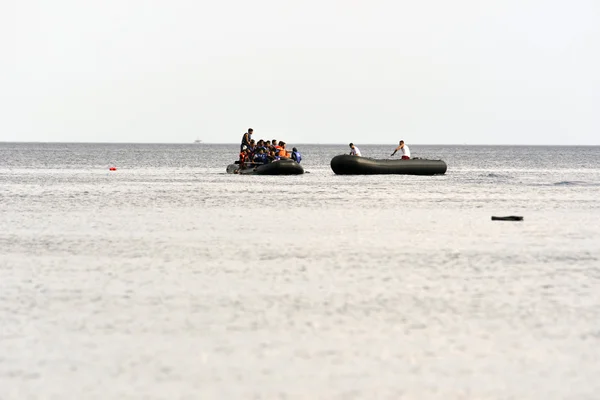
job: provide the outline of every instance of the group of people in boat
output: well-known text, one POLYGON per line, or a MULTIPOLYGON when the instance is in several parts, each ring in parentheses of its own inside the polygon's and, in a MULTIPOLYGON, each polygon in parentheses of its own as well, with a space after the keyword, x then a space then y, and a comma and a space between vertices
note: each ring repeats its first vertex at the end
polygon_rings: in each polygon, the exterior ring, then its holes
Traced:
MULTIPOLYGON (((243 135, 241 141, 239 159, 239 164, 242 170, 247 163, 260 164, 265 164, 284 159, 291 159, 299 163, 303 160, 300 153, 295 146, 291 151, 287 150, 285 142, 275 140, 265 140, 261 139, 257 141, 252 139, 253 129, 249 128, 243 135)), ((404 140, 400 140, 398 145, 390 156, 391 158, 399 151, 401 151, 401 160, 409 160, 411 157, 409 146, 405 144, 404 140)), ((349 143, 350 155, 361 157, 360 149, 352 143, 349 143)))
POLYGON ((253 129, 251 128, 243 135, 240 147, 239 164, 242 169, 249 163, 258 164, 265 164, 285 159, 291 159, 300 164, 302 158, 300 152, 294 147, 291 151, 287 150, 285 142, 275 140, 265 140, 261 139, 257 141, 252 139, 253 129))
MULTIPOLYGON (((399 150, 403 153, 401 159, 406 160, 410 159, 410 151, 409 146, 405 144, 404 140, 400 140, 399 144, 390 156, 391 157, 395 155, 399 150)), ((356 156, 360 157, 361 153, 358 147, 352 143, 349 144, 350 149, 351 149, 349 154, 352 156, 356 156)))

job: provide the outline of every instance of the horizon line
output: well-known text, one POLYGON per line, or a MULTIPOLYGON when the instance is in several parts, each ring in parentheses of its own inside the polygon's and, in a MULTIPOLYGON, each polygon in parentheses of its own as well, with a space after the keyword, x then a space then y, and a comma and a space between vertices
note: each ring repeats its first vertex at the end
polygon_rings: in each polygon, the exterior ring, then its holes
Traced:
MULTIPOLYGON (((0 141, 0 144, 119 144, 162 145, 191 145, 195 146, 210 145, 239 145, 239 142, 203 142, 199 143, 189 142, 111 142, 89 141, 0 141)), ((546 146, 566 146, 575 147, 579 146, 590 147, 595 147, 600 146, 600 144, 566 144, 562 143, 534 144, 508 144, 464 143, 436 143, 432 144, 416 143, 410 145, 419 146, 506 146, 537 146, 541 147, 546 146)), ((326 142, 320 143, 300 142, 296 142, 295 145, 309 145, 346 146, 349 144, 343 143, 338 143, 326 142)), ((388 143, 364 143, 356 142, 357 145, 374 146, 393 146, 396 144, 388 143)))

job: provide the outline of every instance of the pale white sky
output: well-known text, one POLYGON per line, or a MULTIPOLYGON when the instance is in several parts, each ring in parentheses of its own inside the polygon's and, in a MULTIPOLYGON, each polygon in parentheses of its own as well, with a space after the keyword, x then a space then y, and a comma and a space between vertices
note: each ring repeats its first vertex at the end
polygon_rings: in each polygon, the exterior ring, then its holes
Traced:
POLYGON ((252 1, 132 0, 6 0, 0 6, 0 141, 191 142, 198 137, 206 142, 237 142, 248 127, 255 128, 255 137, 277 137, 292 143, 395 143, 400 139, 419 144, 600 144, 600 0, 423 0, 419 1, 355 0, 256 0, 252 1))

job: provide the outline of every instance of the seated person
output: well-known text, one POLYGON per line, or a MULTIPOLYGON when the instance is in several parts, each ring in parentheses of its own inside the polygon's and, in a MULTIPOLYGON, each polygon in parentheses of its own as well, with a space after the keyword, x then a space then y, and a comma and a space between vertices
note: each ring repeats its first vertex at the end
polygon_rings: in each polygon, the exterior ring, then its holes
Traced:
POLYGON ((256 163, 266 164, 268 163, 268 159, 267 155, 264 150, 265 149, 260 148, 256 154, 255 153, 253 161, 256 163))
POLYGON ((291 158, 298 163, 300 163, 302 158, 300 153, 295 147, 292 149, 291 158))
POLYGON ((286 143, 282 141, 280 141, 279 144, 279 154, 281 158, 289 158, 289 155, 285 147, 286 145, 286 143))
POLYGON ((361 153, 357 146, 356 146, 352 143, 350 143, 349 146, 351 150, 350 153, 351 156, 356 156, 360 157, 361 155, 361 153))
POLYGON ((269 157, 269 161, 272 162, 280 160, 279 154, 278 150, 271 150, 268 159, 269 157))
POLYGON ((239 160, 238 162, 240 166, 240 169, 245 169, 246 167, 246 163, 250 161, 250 153, 248 148, 246 145, 242 145, 242 150, 239 155, 239 160))
POLYGON ((256 146, 255 151, 256 152, 261 149, 265 149, 265 145, 264 140, 263 141, 262 139, 258 141, 256 146))
POLYGON ((250 144, 247 147, 250 154, 251 159, 254 153, 256 149, 256 144, 254 140, 251 140, 250 144))
POLYGON ((409 147, 405 144, 403 140, 399 141, 399 145, 390 156, 394 156, 398 150, 402 150, 402 155, 401 160, 406 160, 410 159, 410 155, 411 156, 409 147))

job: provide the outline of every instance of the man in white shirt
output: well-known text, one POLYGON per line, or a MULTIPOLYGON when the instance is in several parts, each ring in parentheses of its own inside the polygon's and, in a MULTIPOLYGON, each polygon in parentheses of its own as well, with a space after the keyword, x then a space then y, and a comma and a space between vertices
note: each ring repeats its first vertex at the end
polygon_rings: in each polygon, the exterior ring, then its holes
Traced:
POLYGON ((361 153, 358 147, 357 147, 352 143, 350 143, 349 146, 351 148, 350 155, 352 156, 356 156, 360 157, 361 155, 361 153))
POLYGON ((408 146, 406 145, 405 144, 403 140, 402 139, 399 143, 399 145, 394 151, 391 155, 392 156, 394 156, 398 150, 401 150, 402 151, 402 155, 401 159, 406 160, 410 159, 410 150, 408 146))

